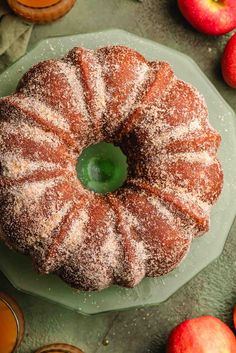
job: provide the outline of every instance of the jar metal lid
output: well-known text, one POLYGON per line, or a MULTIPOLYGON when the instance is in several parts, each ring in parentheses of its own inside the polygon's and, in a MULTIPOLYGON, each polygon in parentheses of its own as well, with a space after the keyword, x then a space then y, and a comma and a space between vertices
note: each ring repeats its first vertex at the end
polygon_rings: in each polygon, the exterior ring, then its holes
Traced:
POLYGON ((83 353, 80 349, 74 346, 66 344, 58 343, 54 344, 52 344, 42 347, 34 353, 83 353))

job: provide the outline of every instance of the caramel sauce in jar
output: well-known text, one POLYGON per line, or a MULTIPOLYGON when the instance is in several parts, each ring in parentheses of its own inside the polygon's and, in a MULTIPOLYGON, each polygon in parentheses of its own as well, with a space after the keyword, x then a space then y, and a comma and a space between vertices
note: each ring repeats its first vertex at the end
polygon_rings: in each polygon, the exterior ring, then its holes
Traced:
POLYGON ((60 0, 18 0, 19 3, 26 6, 34 8, 39 8, 48 7, 60 2, 60 0))
POLYGON ((9 5, 16 14, 22 17, 28 21, 38 23, 45 23, 53 21, 61 17, 67 13, 73 6, 76 0, 7 0, 9 5))
POLYGON ((23 338, 24 334, 24 317, 22 312, 16 301, 6 294, 0 291, 0 353, 11 353, 15 351, 19 346, 23 338))

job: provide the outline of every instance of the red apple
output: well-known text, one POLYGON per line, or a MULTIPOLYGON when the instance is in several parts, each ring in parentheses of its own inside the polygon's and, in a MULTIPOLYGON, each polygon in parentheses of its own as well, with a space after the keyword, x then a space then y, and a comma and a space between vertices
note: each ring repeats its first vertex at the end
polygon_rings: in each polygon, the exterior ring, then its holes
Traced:
POLYGON ((235 33, 228 42, 225 48, 221 64, 222 68, 222 72, 224 79, 231 87, 236 88, 236 33, 235 33))
POLYGON ((184 321, 173 330, 169 337, 167 349, 167 353, 236 353, 236 339, 233 333, 228 326, 218 319, 214 317, 210 316, 203 316, 201 317, 184 321))
POLYGON ((178 3, 180 10, 185 18, 189 21, 191 25, 201 32, 212 35, 219 35, 227 33, 236 28, 236 0, 178 0, 178 3))

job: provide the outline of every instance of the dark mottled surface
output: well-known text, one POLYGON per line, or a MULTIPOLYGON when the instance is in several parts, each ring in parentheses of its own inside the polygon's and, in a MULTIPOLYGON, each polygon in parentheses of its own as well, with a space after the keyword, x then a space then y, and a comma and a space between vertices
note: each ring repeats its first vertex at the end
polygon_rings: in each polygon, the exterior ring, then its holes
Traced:
MULTIPOLYGON (((236 223, 231 230, 224 252, 221 257, 209 266, 165 303, 156 307, 86 318, 62 308, 18 292, 12 288, 4 278, 0 275, 0 288, 15 296, 25 311, 27 323, 27 334, 19 353, 30 353, 40 345, 56 341, 65 341, 79 346, 87 353, 104 352, 121 353, 163 353, 166 338, 172 327, 187 318, 207 314, 216 315, 232 326, 232 309, 236 299, 236 273, 235 268, 236 236, 236 223), (110 341, 106 346, 101 343, 105 337, 110 341)), ((198 33, 189 26, 181 16, 178 11, 175 0, 145 0, 141 3, 130 0, 77 0, 76 5, 68 15, 59 21, 51 25, 41 26, 35 26, 30 45, 34 44, 40 39, 50 36, 94 31, 114 27, 122 28, 129 31, 179 50, 191 56, 197 63, 232 107, 236 110, 236 91, 227 87, 222 80, 219 68, 219 61, 225 44, 229 35, 218 37, 208 37, 198 33)))

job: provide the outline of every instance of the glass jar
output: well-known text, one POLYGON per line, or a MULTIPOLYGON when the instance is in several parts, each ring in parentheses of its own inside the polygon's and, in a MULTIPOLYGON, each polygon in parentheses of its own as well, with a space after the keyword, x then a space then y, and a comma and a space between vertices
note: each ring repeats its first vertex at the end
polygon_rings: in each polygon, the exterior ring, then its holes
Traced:
POLYGON ((74 346, 66 344, 56 343, 58 344, 53 344, 45 346, 36 351, 35 353, 83 353, 80 349, 74 346))
POLYGON ((2 353, 13 353, 19 346, 23 338, 25 325, 24 322, 24 317, 22 311, 14 299, 7 295, 6 293, 0 292, 0 351, 2 353))
POLYGON ((53 21, 61 17, 67 13, 73 6, 76 0, 8 0, 9 5, 16 14, 22 17, 28 21, 38 23, 44 23, 53 21))

